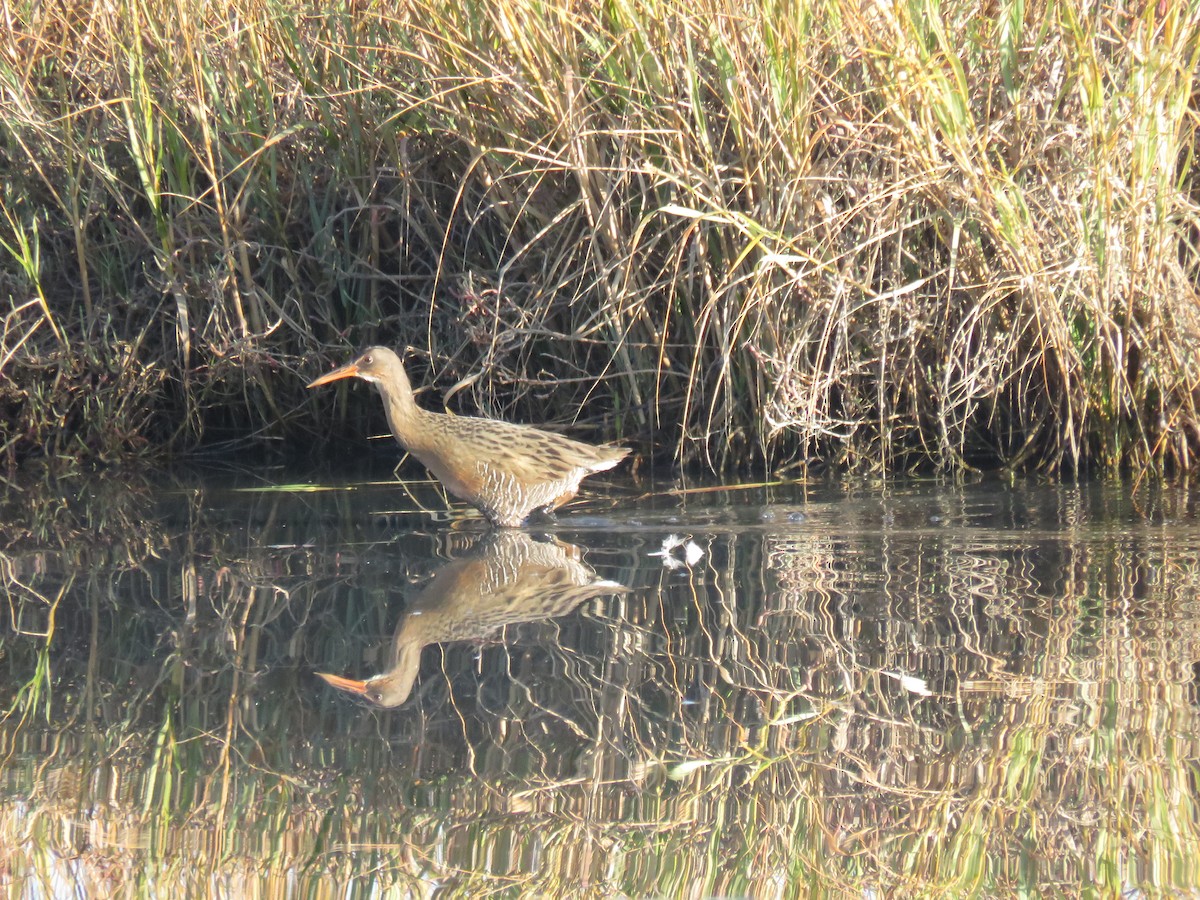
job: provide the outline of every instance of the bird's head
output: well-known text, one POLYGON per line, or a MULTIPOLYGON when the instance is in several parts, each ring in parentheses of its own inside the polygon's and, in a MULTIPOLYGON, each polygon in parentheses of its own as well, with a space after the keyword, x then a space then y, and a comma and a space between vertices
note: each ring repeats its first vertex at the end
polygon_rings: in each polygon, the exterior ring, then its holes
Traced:
POLYGON ((399 356, 389 348, 374 345, 362 352, 355 360, 332 371, 312 381, 307 387, 312 388, 345 378, 356 377, 368 382, 377 384, 386 381, 389 375, 394 379, 401 375, 407 381, 402 362, 399 356))
POLYGON ((415 673, 393 671, 372 677, 364 681, 350 679, 326 673, 316 673, 328 684, 351 695, 361 697, 373 705, 382 708, 391 708, 401 705, 410 695, 415 677, 415 673))

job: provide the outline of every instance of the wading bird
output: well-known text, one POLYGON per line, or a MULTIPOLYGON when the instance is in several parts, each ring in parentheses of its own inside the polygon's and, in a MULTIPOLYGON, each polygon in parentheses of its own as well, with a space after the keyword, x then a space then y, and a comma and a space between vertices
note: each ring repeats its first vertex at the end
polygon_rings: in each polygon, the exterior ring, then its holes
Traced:
POLYGON ((628 448, 590 445, 529 426, 478 417, 457 416, 423 410, 416 404, 411 384, 400 358, 391 349, 370 346, 356 360, 310 382, 309 389, 354 376, 374 384, 382 395, 390 428, 397 441, 424 465, 454 495, 475 505, 496 526, 518 526, 535 510, 553 511, 576 495, 582 477, 614 467, 629 453, 628 448))

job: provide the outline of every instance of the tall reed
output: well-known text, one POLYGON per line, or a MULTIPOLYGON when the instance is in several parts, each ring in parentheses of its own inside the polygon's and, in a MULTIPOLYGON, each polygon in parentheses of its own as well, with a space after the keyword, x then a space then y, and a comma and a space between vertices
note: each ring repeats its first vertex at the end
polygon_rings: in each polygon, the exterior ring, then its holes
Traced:
POLYGON ((0 413, 9 463, 35 453, 103 458, 237 440, 313 437, 330 401, 305 401, 305 380, 368 340, 414 346, 428 357, 418 368, 459 409, 527 420, 585 420, 600 436, 637 442, 650 454, 719 469, 823 463, 863 469, 986 466, 1152 471, 1189 470, 1200 434, 1194 141, 1198 16, 1194 4, 1116 4, 1102 16, 1076 2, 854 4, 781 0, 598 4, 414 0, 386 10, 352 2, 23 2, 10 3, 0 46, 0 289, 10 298, 0 331, 0 413))

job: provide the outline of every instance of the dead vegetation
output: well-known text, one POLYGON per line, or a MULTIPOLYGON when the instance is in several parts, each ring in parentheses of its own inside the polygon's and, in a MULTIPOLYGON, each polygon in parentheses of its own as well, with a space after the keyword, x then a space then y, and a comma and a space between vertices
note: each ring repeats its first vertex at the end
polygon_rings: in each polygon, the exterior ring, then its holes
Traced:
POLYGON ((1068 3, 858 5, 777 2, 674 4, 407 3, 388 11, 351 4, 92 4, 10 3, 0 49, 0 291, 9 299, 0 332, 0 448, 10 465, 30 455, 107 458, 238 441, 326 436, 329 406, 303 397, 305 380, 372 340, 419 349, 427 378, 455 409, 528 421, 571 421, 656 456, 723 470, 759 465, 782 471, 817 463, 871 471, 973 467, 1172 472, 1190 469, 1200 436, 1194 143, 1197 12, 1179 4, 1119 4, 1096 11, 1068 3))

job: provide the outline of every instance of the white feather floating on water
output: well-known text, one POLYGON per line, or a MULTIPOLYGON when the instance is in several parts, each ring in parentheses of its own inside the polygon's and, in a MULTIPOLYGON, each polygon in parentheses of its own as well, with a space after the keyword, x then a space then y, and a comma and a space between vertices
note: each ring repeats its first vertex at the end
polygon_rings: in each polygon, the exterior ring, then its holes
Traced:
POLYGON ((898 672, 885 671, 880 674, 895 678, 899 681, 901 687, 910 692, 923 697, 931 696, 932 692, 928 687, 927 680, 914 676, 908 675, 898 672))
POLYGON ((664 567, 673 570, 686 566, 690 568, 700 561, 704 555, 704 550, 697 545, 690 537, 683 537, 672 534, 663 539, 662 546, 659 551, 651 552, 649 556, 662 558, 664 567), (674 552, 677 548, 682 548, 682 559, 676 556, 674 552))

